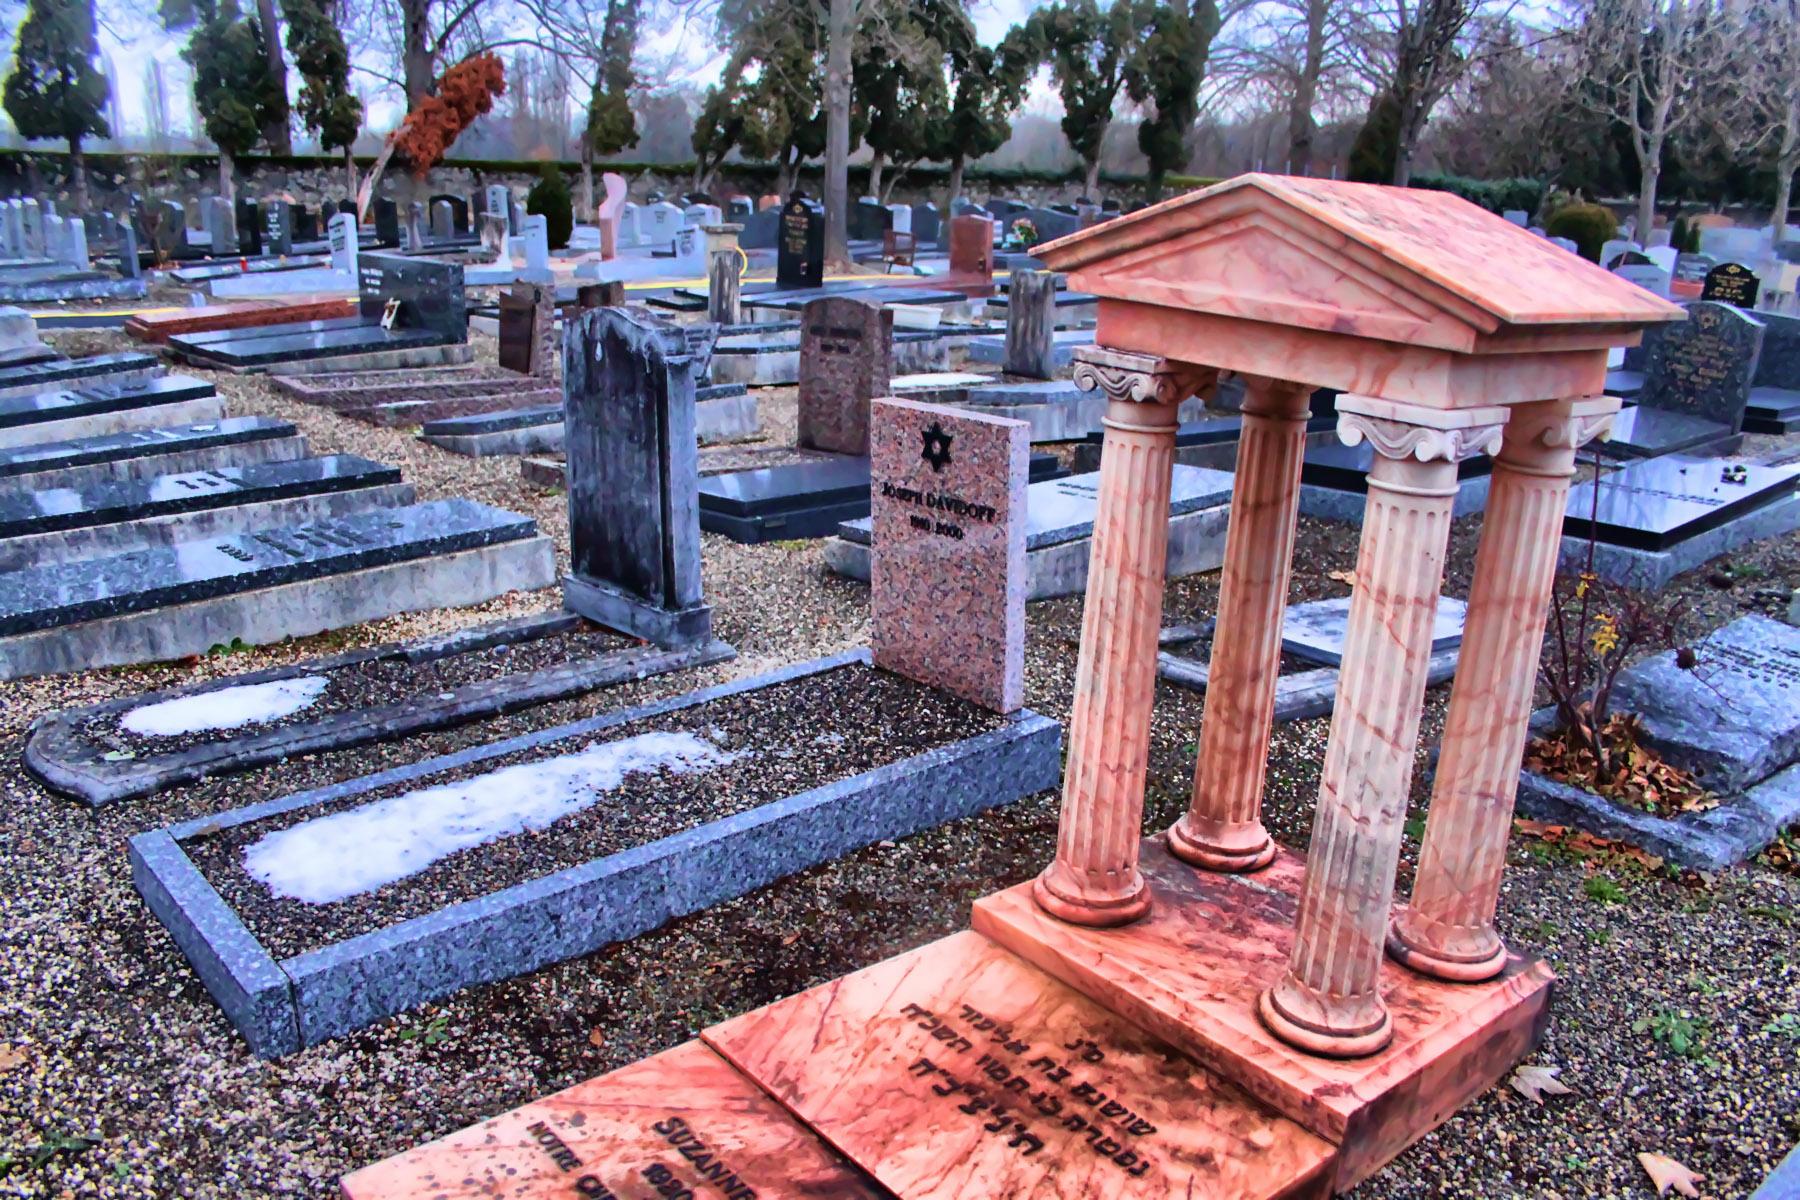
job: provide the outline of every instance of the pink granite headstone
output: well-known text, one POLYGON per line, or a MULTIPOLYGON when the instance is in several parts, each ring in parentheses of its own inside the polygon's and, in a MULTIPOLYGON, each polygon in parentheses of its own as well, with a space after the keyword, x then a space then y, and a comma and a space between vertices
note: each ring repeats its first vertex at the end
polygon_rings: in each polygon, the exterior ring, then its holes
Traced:
POLYGON ((597 221, 600 232, 602 260, 609 260, 617 257, 617 240, 621 211, 628 198, 628 188, 625 180, 620 174, 608 172, 601 176, 606 196, 598 208, 597 221))
POLYGON ((996 711, 1013 713, 1023 705, 1026 515, 1030 437, 1028 423, 944 406, 879 397, 872 404, 871 646, 874 664, 996 711))
POLYGON ((857 456, 870 453, 870 401, 888 391, 893 373, 893 310, 849 296, 826 296, 809 301, 802 310, 799 358, 797 444, 801 447, 857 456))

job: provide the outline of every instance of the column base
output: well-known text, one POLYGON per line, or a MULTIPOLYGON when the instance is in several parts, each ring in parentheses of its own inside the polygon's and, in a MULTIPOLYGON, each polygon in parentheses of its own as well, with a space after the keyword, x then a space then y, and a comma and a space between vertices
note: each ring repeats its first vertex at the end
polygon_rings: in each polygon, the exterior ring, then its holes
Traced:
POLYGON ((1168 829, 1166 839, 1170 853, 1191 866, 1206 870, 1229 873, 1247 873, 1261 870, 1274 861, 1277 851, 1273 840, 1259 822, 1226 829, 1221 836, 1201 836, 1191 829, 1190 814, 1184 816, 1168 829))
POLYGON ((1281 984, 1260 994, 1257 1005, 1258 1015, 1269 1031, 1289 1045, 1308 1053, 1330 1058, 1350 1059, 1367 1057, 1384 1049, 1394 1037, 1394 1027, 1391 1015, 1383 1005, 1378 1019, 1373 1025, 1348 1032, 1334 1032, 1300 1020, 1282 1010, 1277 995, 1281 984))
POLYGON ((1408 921, 1404 913, 1392 922, 1386 941, 1386 950, 1390 959, 1414 972, 1447 982, 1464 983, 1484 982, 1500 974, 1509 959, 1508 951, 1497 935, 1492 935, 1493 949, 1484 953, 1480 950, 1464 955, 1451 954, 1442 949, 1423 944, 1425 939, 1408 930, 1408 921))
POLYGON ((1062 921, 1091 928, 1109 928, 1129 924, 1145 916, 1151 908, 1150 889, 1141 875, 1136 878, 1134 889, 1115 895, 1098 895, 1057 887, 1058 867, 1053 863, 1031 885, 1032 898, 1040 909, 1062 921))

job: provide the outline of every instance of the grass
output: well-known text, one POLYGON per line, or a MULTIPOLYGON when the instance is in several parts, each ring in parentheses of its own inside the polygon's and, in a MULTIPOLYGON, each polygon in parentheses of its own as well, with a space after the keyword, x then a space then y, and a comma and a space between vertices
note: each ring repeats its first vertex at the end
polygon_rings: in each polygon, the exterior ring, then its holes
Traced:
POLYGON ((1604 875, 1594 874, 1587 877, 1583 883, 1583 892, 1590 899, 1602 904, 1615 905, 1625 903, 1629 898, 1626 890, 1614 880, 1604 875))
POLYGON ((1663 1010, 1651 1016, 1642 1017, 1633 1022, 1632 1029, 1634 1033, 1648 1033, 1656 1043, 1667 1046, 1674 1054, 1699 1060, 1705 1056, 1701 1045, 1709 1034, 1709 1025, 1705 1018, 1696 1016, 1684 1010, 1663 1010))

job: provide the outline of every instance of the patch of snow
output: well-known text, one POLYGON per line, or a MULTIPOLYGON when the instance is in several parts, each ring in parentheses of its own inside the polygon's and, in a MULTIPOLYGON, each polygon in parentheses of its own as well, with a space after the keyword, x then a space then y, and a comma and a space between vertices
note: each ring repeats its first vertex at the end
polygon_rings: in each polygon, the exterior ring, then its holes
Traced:
POLYGON ((418 873, 450 855, 527 831, 540 830, 599 801, 603 793, 616 790, 629 774, 661 770, 690 775, 744 756, 723 750, 690 732, 650 732, 616 742, 592 744, 580 752, 504 768, 483 775, 413 791, 303 822, 268 834, 244 850, 244 869, 276 895, 320 906, 363 894, 418 873))
POLYGON ((324 676, 302 676, 257 684, 228 687, 138 707, 127 712, 120 722, 122 729, 141 736, 173 736, 202 731, 233 728, 279 720, 310 707, 325 690, 330 680, 324 676))

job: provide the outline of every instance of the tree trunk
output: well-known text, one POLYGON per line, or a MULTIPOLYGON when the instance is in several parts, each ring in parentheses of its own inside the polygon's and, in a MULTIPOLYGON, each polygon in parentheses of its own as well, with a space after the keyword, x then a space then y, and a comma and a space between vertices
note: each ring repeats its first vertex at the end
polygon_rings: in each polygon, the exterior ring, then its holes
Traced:
POLYGON ((280 98, 280 104, 264 133, 271 153, 277 155, 291 155, 293 151, 287 96, 286 69, 279 32, 276 0, 257 0, 258 15, 263 31, 266 55, 273 89, 280 98))
POLYGON ((1325 31, 1329 0, 1307 0, 1306 43, 1302 65, 1290 106, 1289 123, 1289 173, 1302 176, 1310 176, 1316 123, 1313 115, 1325 46, 1325 31))
POLYGON ((598 220, 594 195, 594 157, 593 150, 588 138, 584 135, 581 141, 581 193, 579 211, 586 215, 586 219, 598 220))
POLYGON ((784 203, 794 189, 798 163, 797 155, 792 147, 783 146, 777 160, 776 193, 784 203))
MULTIPOLYGON (((344 150, 347 188, 345 195, 353 200, 358 196, 358 176, 353 147, 347 144, 344 150)), ((356 219, 361 220, 360 206, 356 219)))
POLYGON ((69 142, 69 178, 72 212, 77 216, 87 214, 89 205, 88 181, 82 144, 80 137, 70 137, 69 142))
MULTIPOLYGON (((965 160, 960 154, 951 159, 946 198, 943 214, 943 220, 946 224, 954 218, 956 204, 962 194, 965 160)), ((948 244, 948 231, 944 235, 944 244, 948 244)))
POLYGON ((1100 167, 1098 156, 1086 164, 1084 194, 1091 200, 1096 200, 1097 196, 1100 167))
POLYGON ((235 205, 235 189, 234 166, 231 156, 221 148, 218 157, 219 194, 226 203, 235 205))
POLYGON ((1784 238, 1790 205, 1793 179, 1800 162, 1800 90, 1790 95, 1786 121, 1776 162, 1776 186, 1775 205, 1771 220, 1775 244, 1780 245, 1784 238))
POLYGON ((390 134, 357 191, 356 198, 359 220, 367 218, 380 180, 394 152, 395 144, 395 136, 390 134))
POLYGON ((1653 225, 1656 198, 1660 175, 1660 141, 1653 143, 1654 150, 1642 171, 1637 217, 1636 239, 1640 245, 1646 244, 1653 225))
POLYGON ((433 80, 429 16, 430 0, 402 0, 403 16, 403 61, 408 113, 430 94, 433 80))
POLYGON ((869 181, 867 194, 878 198, 882 197, 882 189, 883 177, 886 164, 886 155, 878 150, 872 156, 869 168, 869 181))
POLYGON ((850 264, 847 246, 848 162, 850 151, 851 62, 855 17, 855 0, 829 0, 825 94, 827 125, 823 201, 825 212, 825 264, 828 271, 844 271, 850 264))

